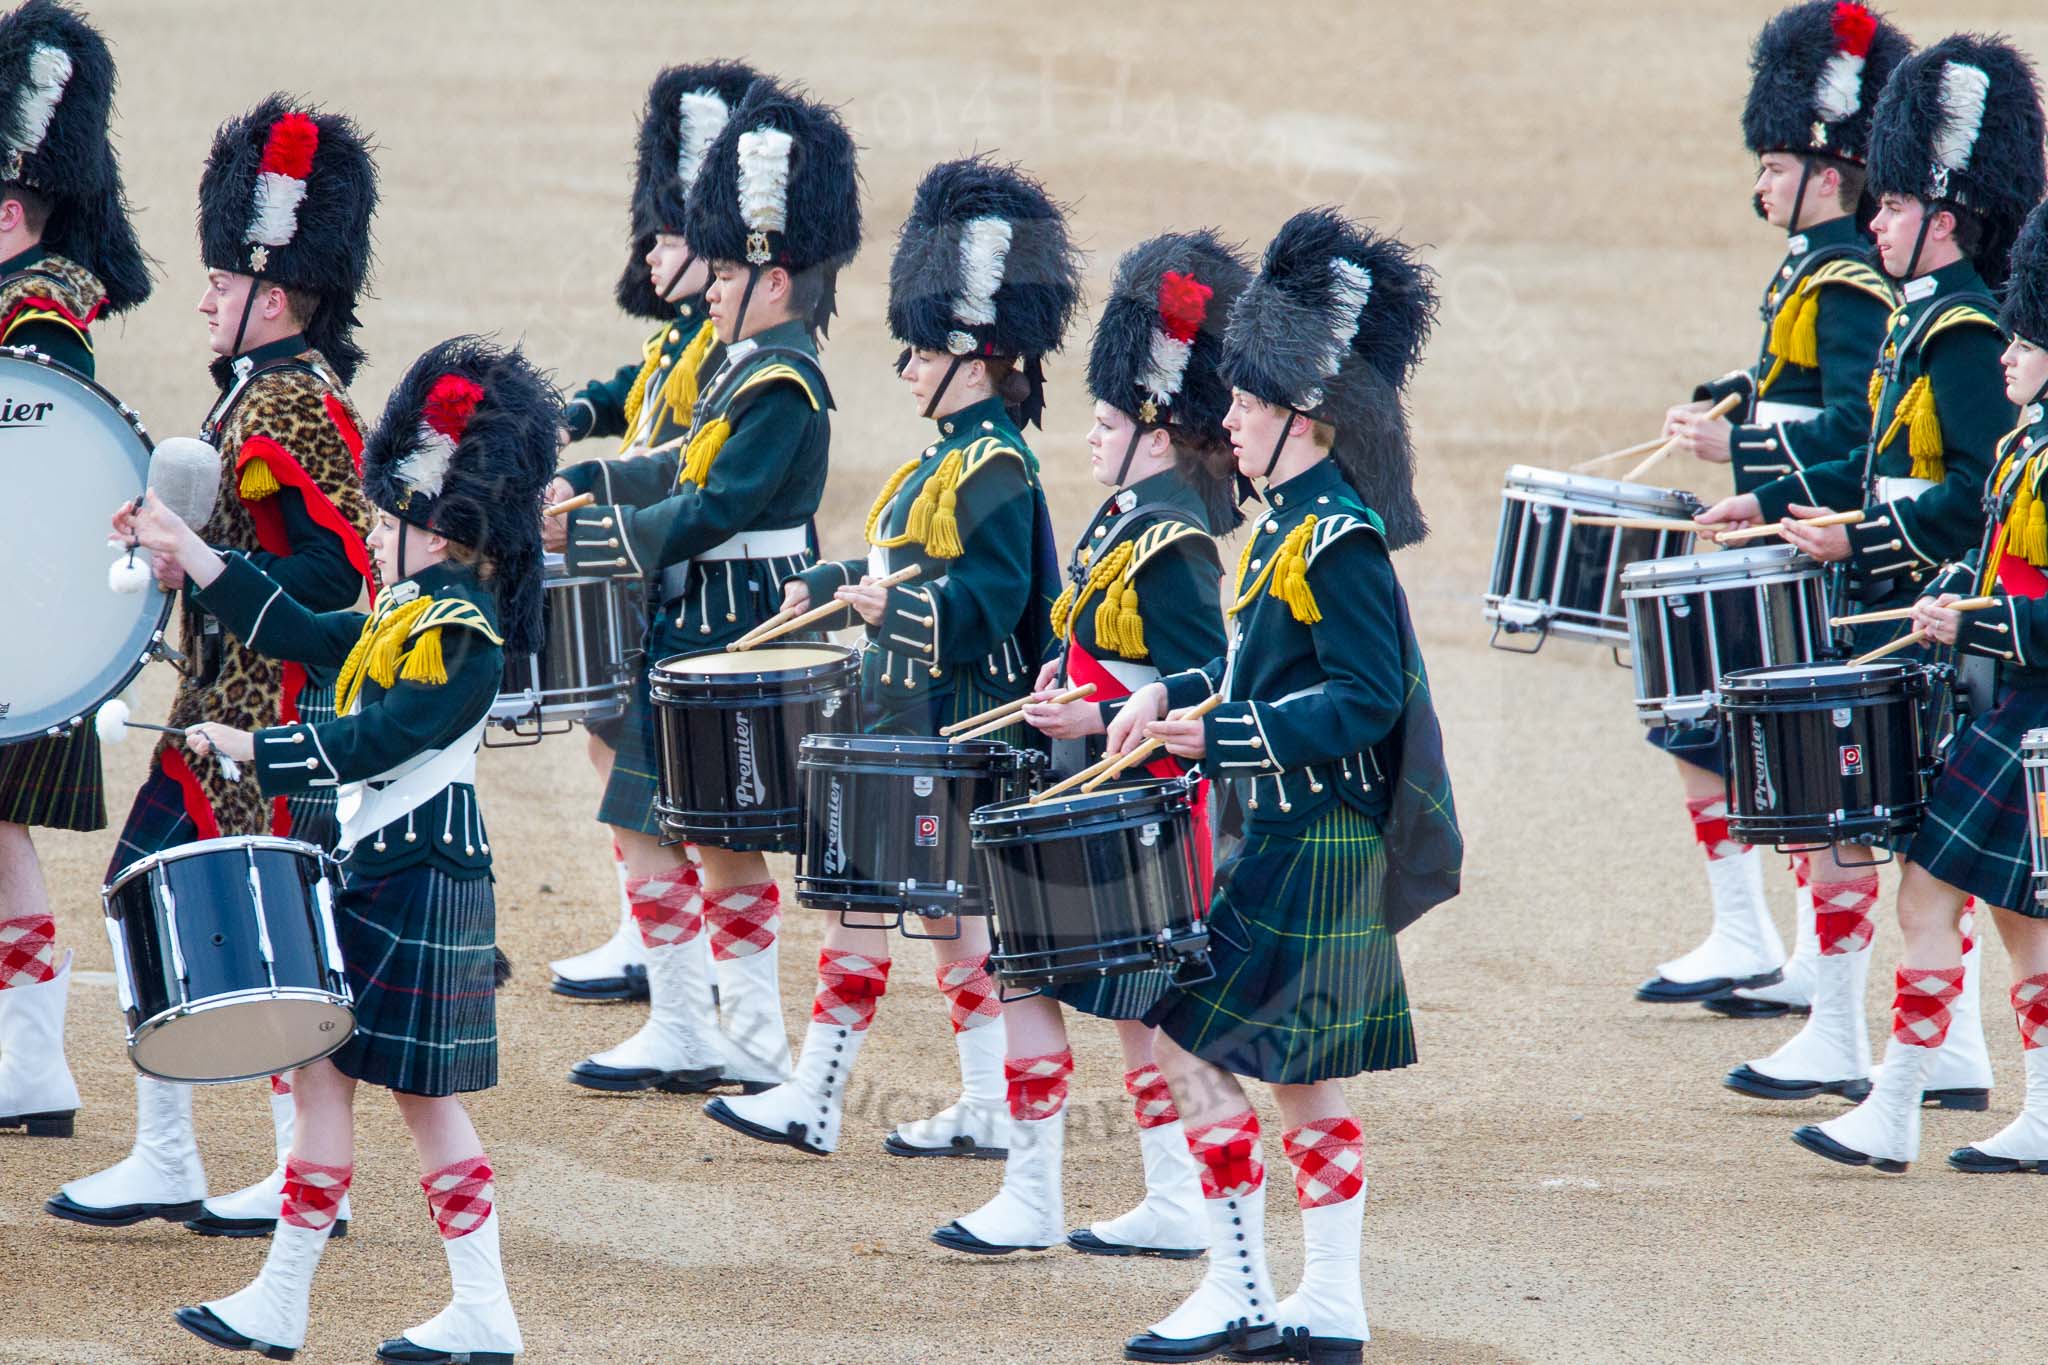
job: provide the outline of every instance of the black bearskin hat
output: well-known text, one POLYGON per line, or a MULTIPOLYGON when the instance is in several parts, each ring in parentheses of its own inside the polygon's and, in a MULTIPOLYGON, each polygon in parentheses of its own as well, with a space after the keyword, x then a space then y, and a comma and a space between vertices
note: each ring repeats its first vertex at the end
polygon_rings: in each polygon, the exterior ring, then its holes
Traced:
POLYGON ((1041 184, 1017 168, 978 156, 938 164, 924 176, 898 237, 890 271, 888 314, 892 334, 907 346, 970 358, 1021 357, 1031 391, 1022 408, 1025 421, 1036 421, 1042 406, 1042 356, 1059 350, 1080 298, 1080 257, 1071 242, 1063 208, 1049 197, 1041 184))
POLYGON ((820 270, 822 287, 809 324, 821 331, 835 312, 835 275, 857 252, 862 238, 855 145, 836 111, 758 80, 707 152, 687 204, 683 233, 696 253, 709 260, 786 269, 794 275, 820 270))
POLYGON ((1775 152, 1828 156, 1860 165, 1868 160, 1872 110, 1891 72, 1911 53, 1911 43, 1902 32, 1877 13, 1852 0, 1807 0, 1783 10, 1766 24, 1756 40, 1751 57, 1752 81, 1742 118, 1745 143, 1755 156, 1775 152))
POLYGON ((631 219, 629 256, 616 289, 617 300, 626 313, 654 321, 667 320, 675 308, 659 297, 650 281, 645 259, 657 232, 683 233, 688 193, 704 163, 705 153, 760 75, 750 67, 733 61, 670 67, 656 77, 649 90, 638 137, 631 219))
POLYGON ((441 343, 422 354, 391 393, 382 416, 362 451, 361 475, 365 494, 375 505, 406 522, 482 553, 491 560, 507 650, 523 654, 541 646, 544 560, 540 528, 540 504, 556 469, 559 395, 518 349, 505 350, 482 338, 464 335, 441 343))
POLYGON ((1228 322, 1222 370, 1227 382, 1266 402, 1331 425, 1337 433, 1333 452, 1345 477, 1384 523, 1388 545, 1395 550, 1420 541, 1428 530, 1413 490, 1413 456, 1408 437, 1403 391, 1435 319, 1434 272, 1417 262, 1411 249, 1396 239, 1380 236, 1326 208, 1301 211, 1284 224, 1265 252, 1258 276, 1247 286, 1228 322))
POLYGON ((367 282, 371 258, 371 221, 377 202, 376 168, 363 134, 347 116, 321 111, 279 93, 218 129, 200 184, 199 224, 202 258, 206 268, 244 274, 315 295, 321 303, 305 330, 308 342, 332 363, 345 383, 350 382, 364 355, 354 344, 355 305, 367 282))
POLYGON ((57 0, 30 0, 0 19, 0 152, 5 152, 0 180, 22 185, 48 199, 52 212, 42 234, 43 246, 89 270, 105 287, 107 313, 118 313, 147 299, 151 287, 147 262, 133 230, 108 126, 117 74, 105 40, 84 18, 57 0))
MULTIPOLYGON (((1094 332, 1088 367, 1088 386, 1093 396, 1133 416, 1142 427, 1162 427, 1197 447, 1228 444, 1221 422, 1231 404, 1231 390, 1220 372, 1224 327, 1252 272, 1238 247, 1224 242, 1214 230, 1164 234, 1132 247, 1120 260, 1115 281, 1094 332)), ((1212 530, 1224 532, 1238 524, 1238 480, 1231 474, 1219 480, 1199 479, 1212 530)))
POLYGON ((2038 347, 2048 347, 2048 203, 2035 206, 2025 221, 2010 255, 2010 272, 2004 290, 1999 320, 2001 326, 2009 335, 2023 339, 2038 347))
POLYGON ((2012 245, 2026 213, 2042 198, 2048 178, 2043 149, 2044 119, 2031 63, 2003 39, 1957 34, 1905 60, 1890 78, 1875 110, 1871 140, 1870 193, 1910 195, 1931 205, 1953 206, 1974 214, 1984 229, 1972 263, 1994 289, 2004 278, 2012 245))

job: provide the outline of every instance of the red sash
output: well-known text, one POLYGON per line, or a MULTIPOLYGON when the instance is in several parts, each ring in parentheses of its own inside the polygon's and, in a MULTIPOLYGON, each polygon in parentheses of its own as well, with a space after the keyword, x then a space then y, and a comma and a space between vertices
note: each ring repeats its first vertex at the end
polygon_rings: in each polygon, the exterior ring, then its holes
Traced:
MULTIPOLYGON (((1076 640, 1069 640, 1065 661, 1068 680, 1074 686, 1094 684, 1096 691, 1090 702, 1121 701, 1131 696, 1131 690, 1076 640)), ((1199 885, 1198 913, 1206 913, 1213 889, 1213 844, 1209 823, 1207 779, 1198 777, 1193 786, 1194 847, 1199 885)), ((1161 778, 1180 777, 1190 770, 1170 754, 1141 765, 1146 774, 1161 778)))
POLYGON ((2009 596, 2030 599, 2040 598, 2048 593, 2048 575, 2015 554, 2002 554, 1999 559, 1997 575, 1999 584, 2009 596))

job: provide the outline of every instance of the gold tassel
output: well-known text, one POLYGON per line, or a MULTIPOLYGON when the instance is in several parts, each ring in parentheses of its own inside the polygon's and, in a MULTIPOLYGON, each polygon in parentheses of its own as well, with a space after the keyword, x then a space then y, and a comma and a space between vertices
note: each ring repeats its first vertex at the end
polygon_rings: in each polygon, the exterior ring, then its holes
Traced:
POLYGON ((431 598, 421 597, 394 610, 377 625, 375 639, 370 647, 365 673, 382 687, 389 689, 395 684, 401 654, 414 623, 434 605, 431 598))
POLYGON ((699 328, 677 360, 664 389, 664 400, 670 411, 681 415, 683 421, 687 421, 694 408, 699 392, 698 376, 704 361, 715 339, 715 326, 708 321, 699 328))
POLYGON ((878 548, 892 548, 907 543, 912 537, 905 535, 891 538, 885 541, 877 539, 877 530, 882 516, 908 478, 918 469, 921 460, 913 458, 900 467, 889 479, 872 505, 865 525, 864 536, 868 543, 878 548))
POLYGON ((1773 367, 1758 386, 1759 397, 1767 392, 1776 381, 1787 364, 1815 369, 1819 364, 1817 326, 1820 308, 1818 292, 1809 285, 1782 306, 1774 318, 1768 348, 1774 359, 1773 367))
POLYGON ((904 539, 921 542, 929 554, 936 558, 954 558, 963 553, 958 534, 957 509, 957 487, 964 465, 964 453, 956 448, 945 456, 937 469, 921 488, 911 507, 904 539))
POLYGON ((239 492, 244 501, 254 502, 276 495, 282 488, 266 459, 260 456, 254 456, 241 466, 239 492))
POLYGON ((1147 652, 1142 618, 1134 582, 1126 579, 1120 594, 1122 622, 1119 650, 1127 658, 1136 659, 1144 657, 1147 652))
POLYGON ((1056 600, 1051 611, 1051 626, 1056 638, 1066 642, 1070 637, 1070 629, 1076 596, 1075 586, 1070 582, 1056 600))
POLYGON ((935 558, 944 559, 958 558, 965 551, 960 539, 957 512, 958 495, 956 481, 949 484, 940 491, 937 508, 931 517, 930 532, 925 542, 927 552, 935 558))
POLYGON ((448 681, 442 650, 443 627, 434 626, 421 633, 407 655, 400 675, 404 680, 432 685, 442 685, 448 681))
POLYGON ((1882 368, 1874 368, 1871 373, 1867 391, 1867 405, 1874 415, 1878 409, 1884 386, 1884 374, 1882 368))
POLYGON ((2022 554, 2028 563, 2038 568, 2048 568, 2048 507, 2037 497, 2032 500, 2028 513, 2022 538, 2022 554))
POLYGON ((731 424, 724 418, 720 417, 708 422, 693 435, 688 445, 679 473, 678 484, 693 483, 701 488, 706 485, 712 464, 732 432, 731 424))
POLYGON ((355 697, 359 691, 367 656, 375 637, 376 622, 373 615, 365 624, 338 674, 335 692, 338 714, 347 714, 352 710, 355 697))
POLYGON ((1915 386, 1921 392, 1921 400, 1911 416, 1909 431, 1909 449, 1913 463, 1913 477, 1939 482, 1944 476, 1942 432, 1931 385, 1924 376, 1915 386))
POLYGON ((1286 603, 1295 619, 1302 624, 1316 624, 1323 618, 1306 579, 1306 549, 1312 537, 1317 518, 1311 514, 1286 537, 1276 558, 1270 593, 1286 603))

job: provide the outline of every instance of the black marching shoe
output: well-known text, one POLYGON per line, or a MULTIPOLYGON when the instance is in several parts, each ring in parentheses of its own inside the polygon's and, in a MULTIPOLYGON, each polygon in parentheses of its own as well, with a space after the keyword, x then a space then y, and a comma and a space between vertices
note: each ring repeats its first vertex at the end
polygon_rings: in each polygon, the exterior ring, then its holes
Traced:
POLYGON ((578 980, 555 975, 551 980, 550 989, 555 994, 574 1001, 590 1003, 608 1003, 645 1001, 650 998, 645 966, 632 964, 625 967, 622 975, 578 980))
POLYGON ((402 1363, 406 1365, 514 1365, 514 1353, 494 1351, 471 1351, 453 1352, 423 1347, 403 1336, 383 1341, 377 1348, 376 1359, 381 1362, 402 1363))
POLYGON ((9 1115, 0 1115, 0 1129, 25 1127, 27 1137, 42 1137, 67 1138, 74 1136, 75 1109, 56 1111, 9 1115))
POLYGON ((1729 1018, 1746 1020, 1810 1015, 1811 1006, 1794 1006, 1782 1002, 1761 1000, 1730 993, 1701 1001, 1702 1008, 1712 1013, 1729 1018))
MULTIPOLYGON (((250 1238, 269 1237, 274 1231, 277 1220, 273 1218, 226 1218, 210 1213, 202 1213, 199 1217, 187 1220, 182 1224, 187 1230, 199 1235, 232 1238, 250 1238)), ((341 1239, 348 1235, 349 1220, 339 1218, 332 1227, 330 1239, 341 1239)))
POLYGON ((1745 1063, 1730 1071, 1722 1082, 1727 1088, 1752 1097, 1776 1101, 1795 1101, 1816 1098, 1824 1094, 1834 1094, 1858 1104, 1870 1093, 1871 1082, 1867 1076, 1831 1081, 1779 1078, 1760 1071, 1745 1063))
POLYGON ((255 1341, 235 1331, 204 1306, 186 1306, 176 1309, 174 1316, 178 1324, 194 1335, 214 1346, 227 1350, 253 1352, 273 1360, 288 1361, 295 1359, 296 1349, 269 1345, 255 1341))
POLYGON ((1718 1002, 1731 996, 1737 988, 1753 988, 1775 984, 1782 979, 1782 971, 1774 969, 1767 973, 1743 978, 1715 977, 1694 981, 1673 981, 1660 975, 1645 981, 1636 989, 1635 1000, 1646 1003, 1671 1004, 1718 1002))
POLYGON ((171 1204, 144 1203, 101 1208, 80 1204, 61 1192, 45 1201, 44 1211, 54 1217, 96 1228, 121 1228, 156 1219, 181 1223, 201 1214, 203 1200, 171 1204))
POLYGON ((1281 1328, 1279 1341, 1272 1346, 1253 1350, 1232 1350, 1225 1353, 1225 1358, 1234 1361, 1293 1361, 1308 1362, 1312 1365, 1362 1365, 1364 1341, 1358 1339, 1317 1337, 1304 1327, 1281 1328))

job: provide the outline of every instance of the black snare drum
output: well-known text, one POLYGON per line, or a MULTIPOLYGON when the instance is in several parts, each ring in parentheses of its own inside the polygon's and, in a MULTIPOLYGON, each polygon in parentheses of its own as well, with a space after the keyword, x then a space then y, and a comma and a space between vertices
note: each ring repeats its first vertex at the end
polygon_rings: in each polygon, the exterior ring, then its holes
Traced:
POLYGON ((659 791, 654 807, 665 831, 675 837, 735 851, 799 851, 804 829, 797 760, 804 736, 832 728, 833 719, 849 709, 858 668, 854 650, 828 643, 766 645, 742 652, 713 651, 670 657, 649 671, 650 693, 656 721, 659 791))
POLYGON ((194 842, 144 857, 124 868, 102 893, 120 1003, 127 1019, 130 1058, 141 1072, 174 1082, 227 1082, 279 1074, 327 1056, 345 1044, 354 1029, 352 1000, 333 923, 327 857, 314 846, 275 837, 237 837, 194 842))
POLYGON ((1923 722, 1929 687, 1928 670, 1917 664, 1882 662, 1870 664, 1810 664, 1741 671, 1722 678, 1720 703, 1727 774, 1730 836, 1744 842, 1773 845, 1782 849, 1815 848, 1834 843, 1893 844, 1919 827, 1933 766, 1929 737, 1923 722))
POLYGON ((1033 804, 1019 800, 978 810, 969 821, 996 923, 997 946, 987 961, 1005 985, 1034 988, 1164 968, 1187 984, 1208 976, 1207 932, 1201 925, 1202 904, 1194 841, 1208 834, 1193 827, 1191 785, 1184 777, 1118 783, 1033 804))
POLYGON ((539 652, 506 655, 504 680, 489 714, 492 723, 532 741, 547 733, 565 733, 576 722, 603 722, 623 715, 631 684, 630 663, 637 657, 645 623, 645 586, 641 580, 570 576, 561 555, 546 555, 543 602, 545 639, 539 652))
POLYGON ((952 743, 943 739, 885 735, 813 734, 802 741, 799 760, 806 813, 802 864, 796 882, 800 903, 826 910, 876 912, 894 919, 876 921, 864 916, 856 923, 901 927, 905 913, 926 917, 988 914, 988 903, 977 872, 968 818, 977 809, 1022 795, 1021 782, 1040 755, 986 739, 952 743))
POLYGON ((2035 904, 2048 908, 2048 729, 2035 729, 2026 733, 2022 741, 2021 752, 2027 787, 2029 823, 2033 870, 2032 889, 2035 904))
POLYGON ((1789 546, 1778 545, 1677 557, 1634 564, 1622 571, 1622 596, 1626 604, 1639 719, 1652 726, 1684 726, 1713 718, 1720 678, 1731 672, 1826 659, 1832 640, 1821 564, 1789 546))
POLYGON ((1537 647, 1551 634, 1614 645, 1627 642, 1628 629, 1619 592, 1621 571, 1632 562, 1684 554, 1694 539, 1685 531, 1630 529, 1580 525, 1576 517, 1587 514, 1665 519, 1690 518, 1699 510, 1698 500, 1688 492, 1517 465, 1507 471, 1492 575, 1484 603, 1484 618, 1494 625, 1494 644, 1502 634, 1534 633, 1537 647))

